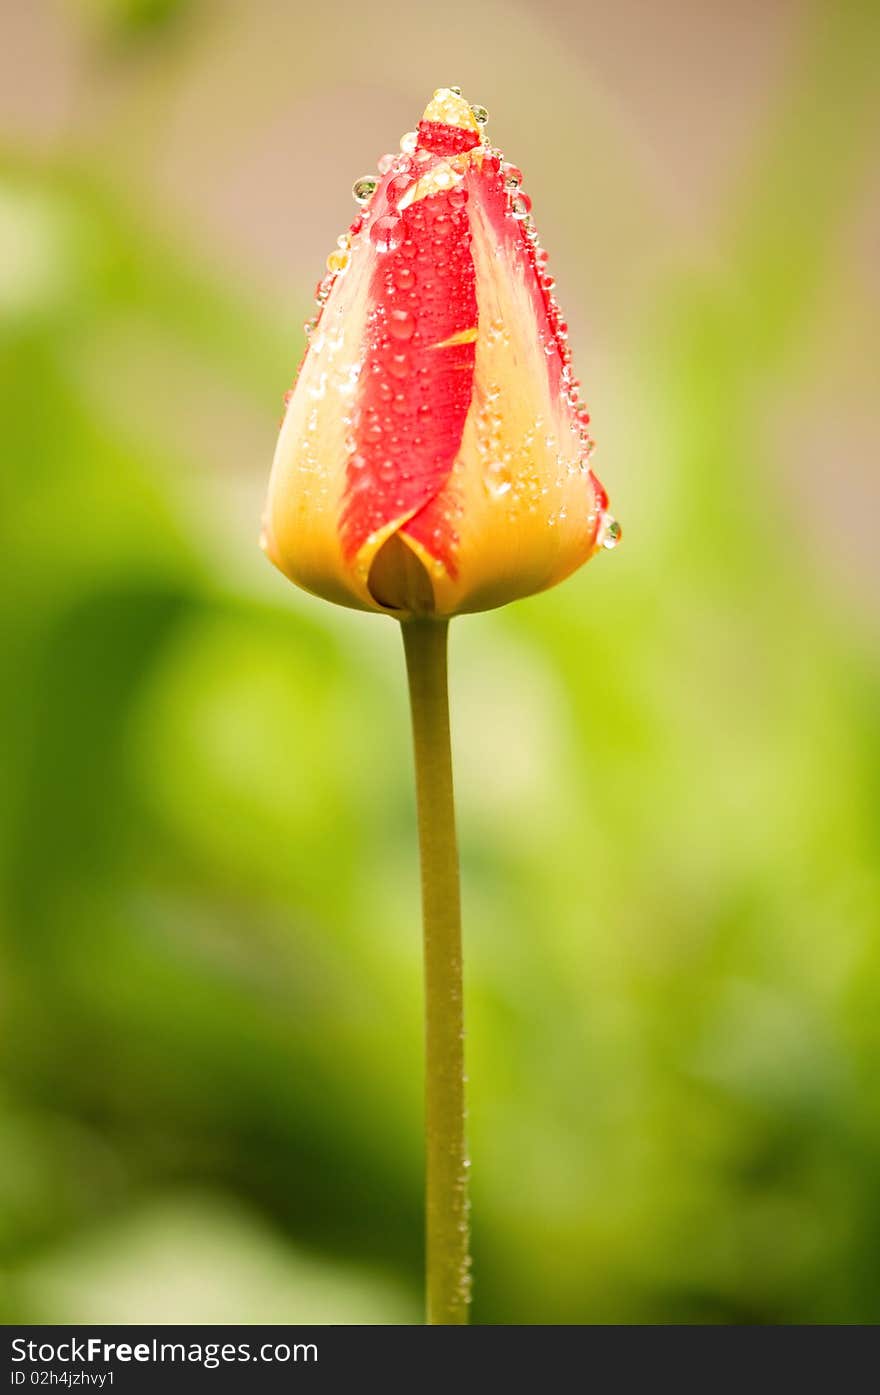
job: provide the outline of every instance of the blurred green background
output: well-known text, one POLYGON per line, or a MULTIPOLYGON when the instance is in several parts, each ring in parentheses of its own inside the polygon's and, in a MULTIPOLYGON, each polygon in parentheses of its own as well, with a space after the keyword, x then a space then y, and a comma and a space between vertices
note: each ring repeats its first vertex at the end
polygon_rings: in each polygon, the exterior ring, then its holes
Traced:
POLYGON ((454 82, 491 110, 491 137, 524 169, 594 417, 600 471, 625 530, 624 545, 548 595, 453 626, 453 702, 464 885, 477 1322, 870 1323, 880 1319, 880 872, 880 706, 877 434, 878 6, 866 0, 724 4, 531 0, 426 6, 153 0, 5 1, 0 46, 0 390, 2 394, 3 730, 0 1150, 0 1317, 7 1321, 419 1322, 421 1277, 421 1001, 416 844, 402 656, 394 625, 312 601, 271 571, 255 545, 274 438, 323 258, 354 212, 348 188, 416 119, 435 85, 454 82))

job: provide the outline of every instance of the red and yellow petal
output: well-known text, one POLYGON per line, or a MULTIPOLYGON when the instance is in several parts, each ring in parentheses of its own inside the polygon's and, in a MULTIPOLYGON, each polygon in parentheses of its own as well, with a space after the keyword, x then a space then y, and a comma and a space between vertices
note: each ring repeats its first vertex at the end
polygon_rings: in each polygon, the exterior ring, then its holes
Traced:
POLYGON ((370 609, 375 607, 366 585, 367 569, 358 574, 344 553, 338 526, 346 495, 346 468, 353 451, 351 422, 363 363, 363 347, 370 310, 370 289, 374 257, 363 237, 353 236, 349 250, 341 252, 330 275, 318 288, 326 293, 328 279, 333 283, 316 323, 294 387, 290 392, 272 467, 261 542, 271 561, 291 579, 307 590, 338 603, 370 609))
POLYGON ((424 114, 415 151, 395 159, 376 189, 362 223, 356 220, 291 398, 276 453, 266 517, 266 547, 273 561, 296 582, 330 599, 370 609, 429 609, 440 615, 492 607, 552 585, 591 556, 607 527, 606 497, 588 467, 589 441, 571 374, 564 330, 515 172, 484 145, 470 108, 457 94, 441 89, 424 114), (406 555, 421 562, 425 575, 417 579, 406 555))

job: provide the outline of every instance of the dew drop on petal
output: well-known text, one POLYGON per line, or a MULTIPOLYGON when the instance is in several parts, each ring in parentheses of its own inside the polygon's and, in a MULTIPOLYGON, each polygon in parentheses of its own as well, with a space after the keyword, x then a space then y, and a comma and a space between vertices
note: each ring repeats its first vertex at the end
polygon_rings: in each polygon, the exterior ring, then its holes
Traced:
POLYGON ((510 492, 513 482, 510 471, 503 462, 497 461, 490 464, 484 481, 487 492, 493 497, 499 498, 510 492))
POLYGON ((412 338, 415 330, 415 321, 413 316, 409 311, 401 309, 394 309, 388 316, 388 333, 391 338, 400 341, 406 341, 412 338))
POLYGON ((370 227, 370 239, 379 252, 395 251, 401 244, 403 237, 403 221, 400 216, 386 216, 375 220, 370 227))
POLYGON ((366 204, 372 196, 378 184, 378 179, 374 176, 370 175, 366 175, 355 181, 352 190, 353 196, 356 202, 362 205, 366 204))
POLYGON ((409 290, 414 286, 416 279, 415 272, 411 266, 403 264, 398 264, 393 268, 392 273, 393 284, 400 290, 409 290))
POLYGON ((386 188, 385 193, 390 204, 396 204, 401 197, 407 192, 411 185, 411 181, 405 174, 401 174, 390 180, 386 188))
POLYGON ((404 353, 397 353, 392 355, 388 362, 388 372, 394 377, 398 379, 406 378, 410 372, 410 365, 408 356, 404 353))
POLYGON ((601 546, 607 550, 613 550, 621 540, 622 534, 622 528, 618 521, 610 514, 604 514, 601 529, 601 546))
POLYGON ((474 118, 479 125, 485 125, 489 119, 489 112, 485 107, 479 104, 472 104, 471 109, 474 118))

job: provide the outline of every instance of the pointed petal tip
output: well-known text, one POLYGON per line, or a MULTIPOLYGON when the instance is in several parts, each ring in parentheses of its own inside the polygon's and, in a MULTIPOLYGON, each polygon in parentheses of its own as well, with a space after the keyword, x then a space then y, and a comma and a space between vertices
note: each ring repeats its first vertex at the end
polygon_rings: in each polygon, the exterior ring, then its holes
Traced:
POLYGON ((481 122, 486 120, 488 115, 483 108, 470 105, 462 96, 459 88, 437 88, 418 125, 417 144, 420 150, 442 155, 461 154, 480 145, 482 141, 481 122))
POLYGON ((446 87, 436 89, 423 114, 422 121, 428 123, 436 123, 479 132, 479 125, 470 106, 458 89, 446 87))

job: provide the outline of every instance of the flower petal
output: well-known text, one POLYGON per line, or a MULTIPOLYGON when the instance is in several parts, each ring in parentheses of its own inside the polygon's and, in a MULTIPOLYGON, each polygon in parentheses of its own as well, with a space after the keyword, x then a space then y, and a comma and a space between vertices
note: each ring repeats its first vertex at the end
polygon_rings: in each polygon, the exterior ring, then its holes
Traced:
MULTIPOLYGON (((472 394, 477 308, 465 199, 455 197, 463 175, 439 155, 421 150, 419 160, 401 157, 378 185, 362 228, 355 229, 345 267, 339 272, 317 324, 289 404, 275 456, 265 526, 265 547, 272 560, 297 583, 338 602, 382 610, 368 584, 371 563, 384 542, 443 489, 458 453, 472 394)), ((456 535, 448 520, 438 519, 426 544, 433 558, 454 575, 456 535)))
POLYGON ((554 304, 544 286, 533 240, 512 210, 503 172, 491 158, 474 162, 465 179, 476 281, 478 330, 472 399, 457 459, 446 487, 400 530, 431 569, 438 614, 486 609, 549 587, 573 571, 596 550, 606 497, 588 466, 590 443, 573 396, 567 350, 554 304), (453 518, 457 537, 454 570, 432 566, 431 538, 437 525, 453 518))
POLYGON ((366 570, 359 576, 344 554, 338 527, 346 488, 346 466, 351 454, 351 419, 362 368, 375 254, 369 241, 355 235, 349 252, 341 254, 330 292, 316 324, 287 407, 275 453, 264 520, 263 545, 273 563, 300 586, 337 603, 368 609, 377 609, 366 586, 366 570))
MULTIPOLYGON (((370 227, 370 240, 380 249, 372 275, 365 358, 353 419, 354 451, 348 462, 340 530, 345 557, 360 561, 373 536, 393 522, 399 526, 433 499, 446 483, 458 453, 472 395, 477 310, 474 272, 467 215, 435 181, 442 173, 434 164, 435 183, 428 184, 421 169, 397 177, 386 190, 390 212, 380 211, 370 227)), ((436 522, 430 552, 454 575, 455 535, 447 520, 436 522)))

